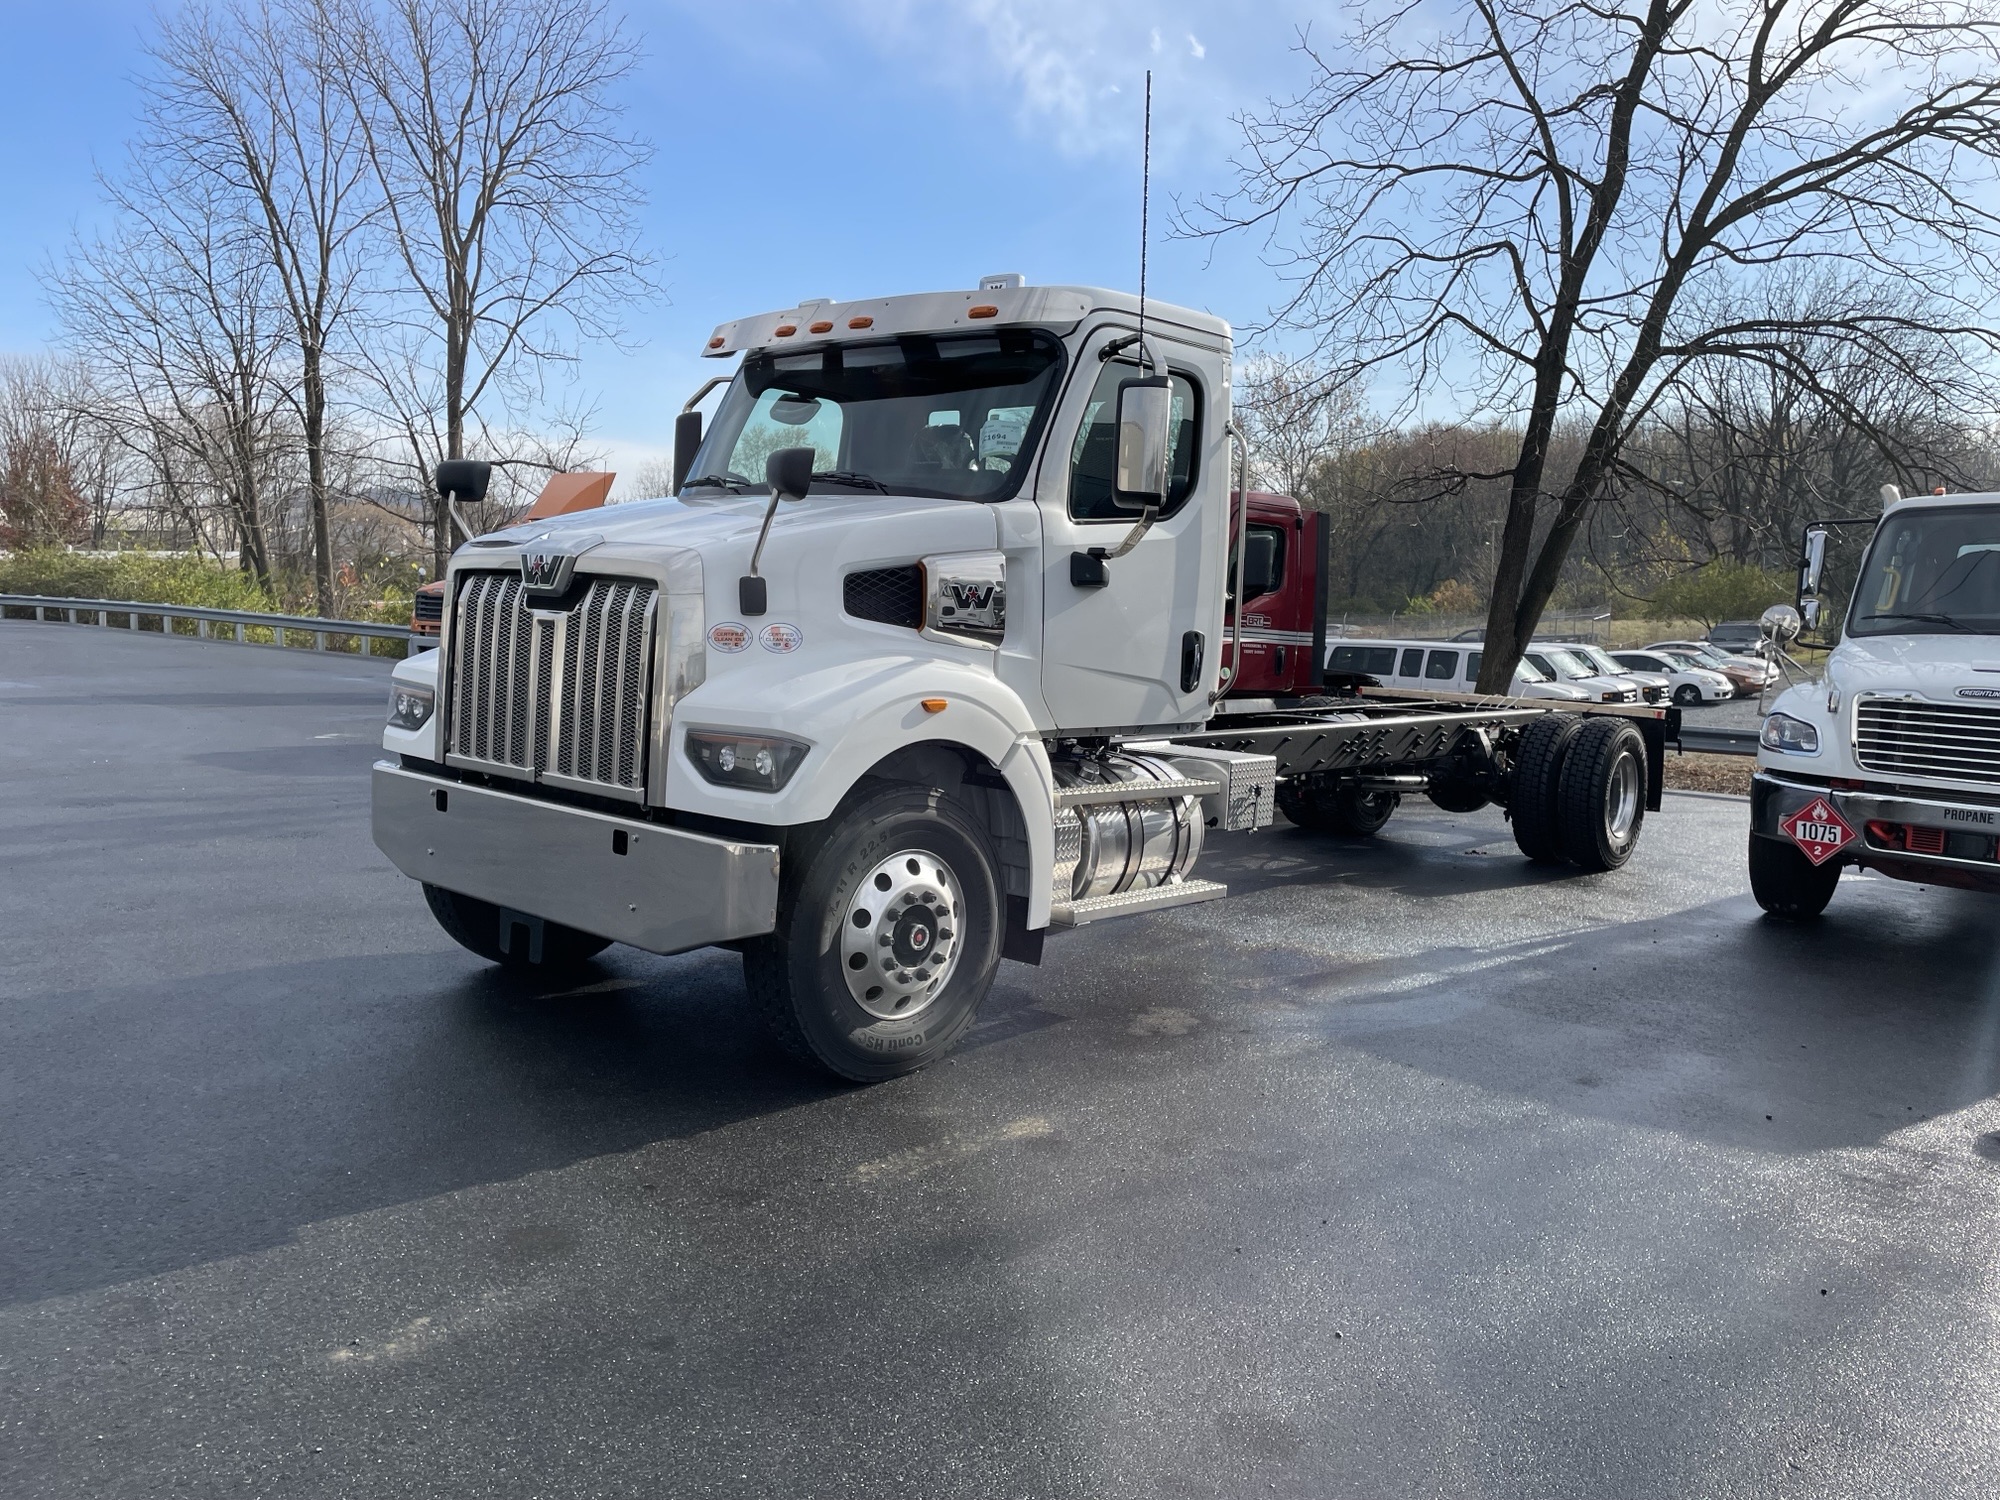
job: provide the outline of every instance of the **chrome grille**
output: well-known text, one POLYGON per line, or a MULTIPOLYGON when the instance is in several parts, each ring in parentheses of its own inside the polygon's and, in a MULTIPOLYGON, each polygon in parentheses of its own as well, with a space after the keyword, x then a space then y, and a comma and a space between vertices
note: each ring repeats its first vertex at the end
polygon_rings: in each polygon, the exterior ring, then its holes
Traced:
POLYGON ((1856 705, 1855 736, 1857 760, 1866 770, 1985 784, 2000 784, 2000 708, 1864 697, 1856 705))
POLYGON ((530 610, 517 574, 468 573, 461 584, 452 634, 446 739, 448 759, 587 790, 639 798, 644 790, 646 711, 657 589, 650 583, 604 578, 589 581, 578 604, 567 612, 530 610))

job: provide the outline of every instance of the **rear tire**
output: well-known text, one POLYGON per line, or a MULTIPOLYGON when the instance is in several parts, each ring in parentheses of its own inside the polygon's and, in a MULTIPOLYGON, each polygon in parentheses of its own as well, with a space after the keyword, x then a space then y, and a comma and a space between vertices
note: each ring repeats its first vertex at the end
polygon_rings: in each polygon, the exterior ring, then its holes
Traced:
POLYGON ((1635 726, 1621 718, 1594 718, 1584 723, 1571 741, 1559 778, 1560 808, 1558 821, 1565 856, 1585 871, 1600 873, 1623 867, 1635 849, 1645 817, 1647 771, 1645 743, 1635 726))
POLYGON ((836 814, 786 856, 774 932, 744 944, 744 974, 752 1003, 775 1040, 789 1053, 852 1082, 873 1083, 912 1072, 942 1056, 973 1022, 997 972, 1002 940, 1002 888, 997 858, 979 821, 939 789, 897 785, 865 795, 836 814))
POLYGON ((1316 773, 1281 779, 1276 792, 1276 805, 1288 820, 1311 833, 1348 837, 1369 837, 1379 832, 1400 805, 1400 794, 1392 791, 1366 791, 1349 783, 1331 781, 1316 773))
POLYGON ((1748 864, 1753 896, 1768 915, 1782 921, 1805 921, 1817 918, 1830 903, 1839 879, 1840 867, 1836 862, 1815 866, 1801 851, 1786 842, 1753 834, 1749 839, 1748 864))
POLYGON ((1529 723, 1519 734, 1514 747, 1508 808, 1515 840, 1522 853, 1535 863, 1554 864, 1564 860, 1560 823, 1560 782, 1564 762, 1582 722, 1570 714, 1551 712, 1529 723))
POLYGON ((523 920, 519 914, 505 914, 496 904, 427 884, 423 886, 425 899, 440 927, 464 948, 489 961, 520 972, 555 973, 580 967, 609 945, 611 941, 552 921, 540 920, 540 944, 535 943, 534 919, 523 920))

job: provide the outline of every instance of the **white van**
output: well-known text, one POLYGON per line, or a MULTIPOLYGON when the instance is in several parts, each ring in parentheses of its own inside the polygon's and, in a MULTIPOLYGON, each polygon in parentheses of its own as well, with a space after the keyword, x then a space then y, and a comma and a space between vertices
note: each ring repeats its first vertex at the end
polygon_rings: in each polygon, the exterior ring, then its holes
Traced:
MULTIPOLYGON (((1467 693, 1475 692, 1484 652, 1475 645, 1416 640, 1366 640, 1343 638, 1330 643, 1325 670, 1329 673, 1369 676, 1384 686, 1467 693)), ((1593 701, 1593 693, 1557 681, 1525 659, 1516 669, 1510 695, 1573 702, 1593 701)))

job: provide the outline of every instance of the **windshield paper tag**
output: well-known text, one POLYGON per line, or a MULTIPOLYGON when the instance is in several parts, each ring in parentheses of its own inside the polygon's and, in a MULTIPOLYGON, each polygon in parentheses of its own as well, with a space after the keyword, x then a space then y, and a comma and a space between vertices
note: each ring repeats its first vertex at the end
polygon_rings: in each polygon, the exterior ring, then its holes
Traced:
POLYGON ((746 650, 751 642, 751 632, 743 624, 732 622, 723 622, 715 625, 708 632, 708 641, 711 647, 718 651, 733 654, 746 650))
POLYGON ((1838 853, 1855 837, 1854 831, 1824 797, 1816 799, 1801 811, 1784 819, 1780 829, 1793 840, 1815 866, 1821 865, 1838 853))
POLYGON ((775 622, 765 626, 759 634, 759 641, 764 650, 780 654, 788 654, 797 650, 803 643, 803 633, 795 624, 775 622))

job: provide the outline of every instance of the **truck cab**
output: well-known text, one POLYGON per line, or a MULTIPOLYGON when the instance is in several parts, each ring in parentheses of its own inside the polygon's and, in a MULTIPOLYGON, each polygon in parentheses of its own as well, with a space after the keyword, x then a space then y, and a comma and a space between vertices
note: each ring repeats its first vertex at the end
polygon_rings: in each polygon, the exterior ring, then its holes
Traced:
POLYGON ((1770 624, 1781 641, 1795 629, 1825 629, 1832 647, 1817 678, 1785 689, 1762 724, 1753 798, 1749 860, 1754 894, 1765 910, 1780 918, 1816 917, 1831 901, 1842 869, 1871 869, 1891 878, 2000 892, 2000 494, 1942 494, 1905 499, 1889 487, 1848 598, 1828 594, 1825 570, 1829 537, 1852 521, 1814 523, 1805 533, 1797 610, 1777 605, 1770 624))

